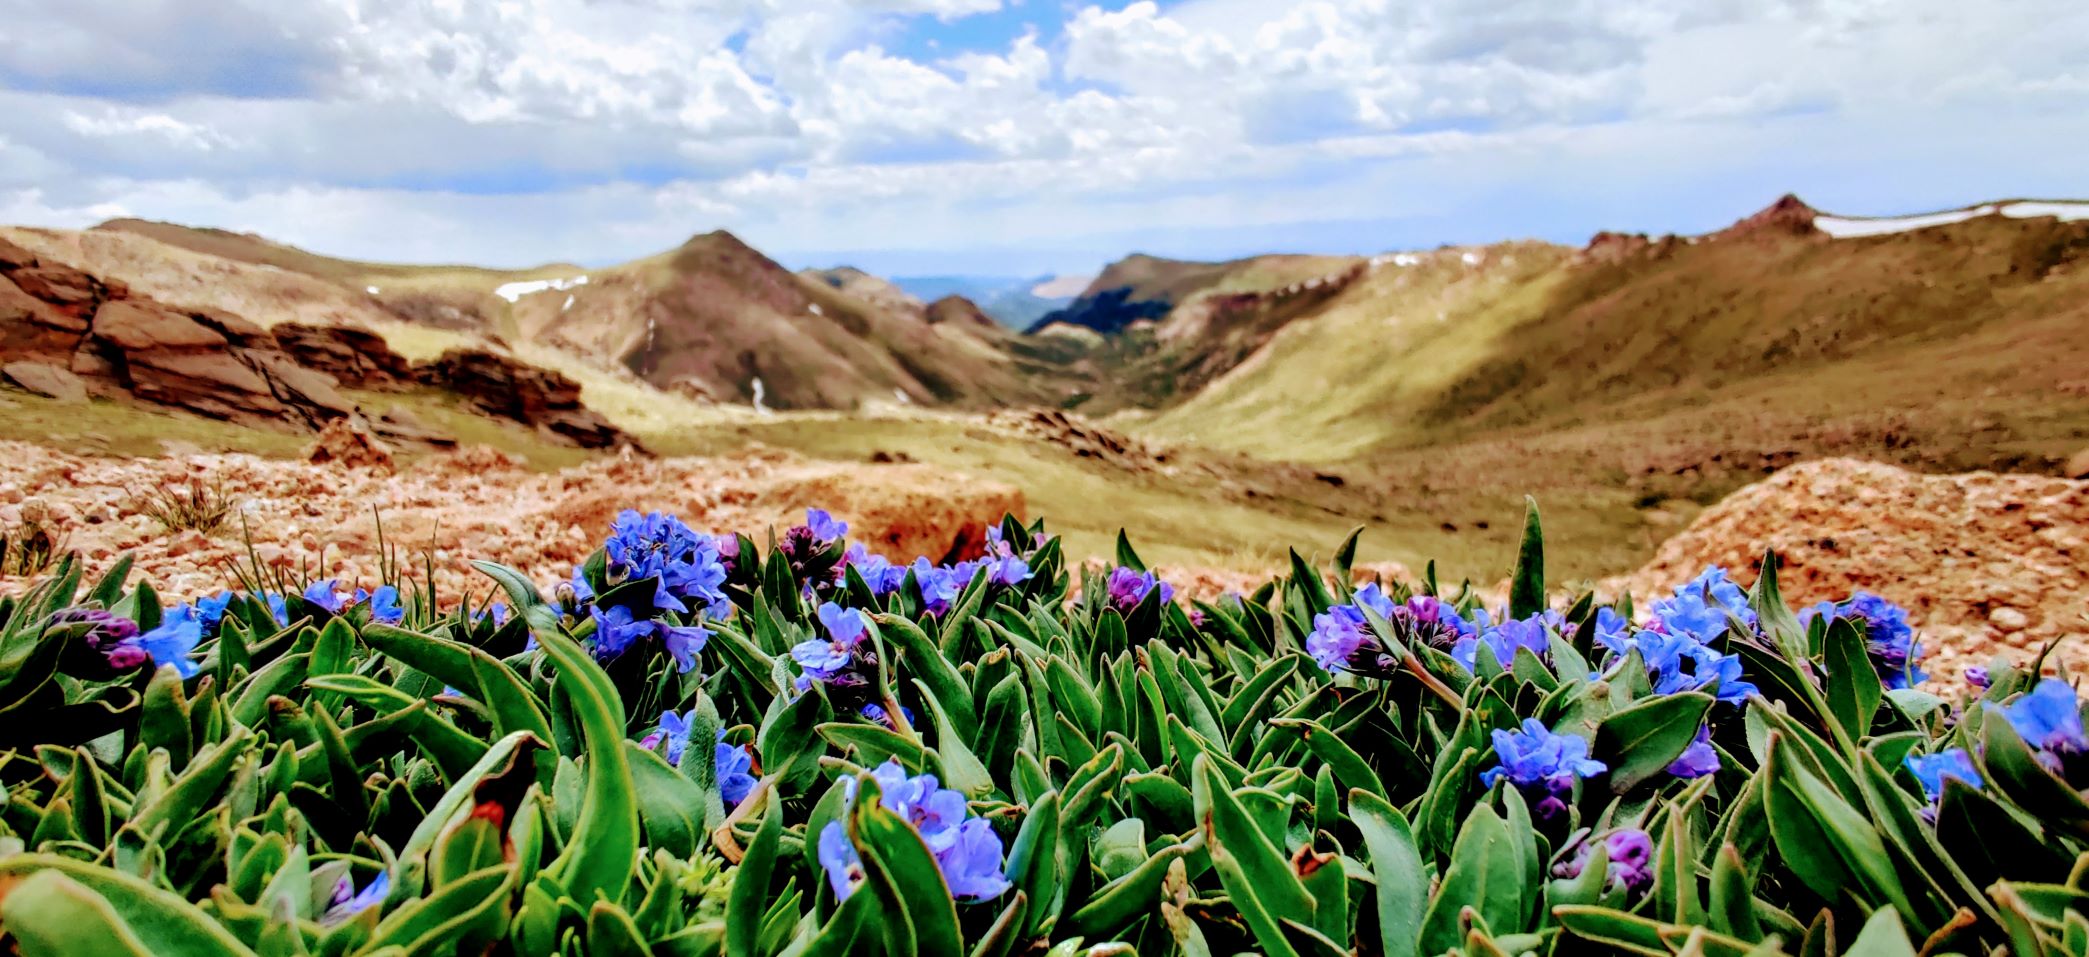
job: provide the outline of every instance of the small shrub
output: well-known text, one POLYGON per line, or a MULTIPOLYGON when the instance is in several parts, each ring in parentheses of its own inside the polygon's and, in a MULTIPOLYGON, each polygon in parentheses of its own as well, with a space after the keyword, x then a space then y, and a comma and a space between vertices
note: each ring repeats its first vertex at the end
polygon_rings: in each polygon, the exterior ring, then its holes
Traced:
POLYGON ((160 487, 150 492, 134 495, 134 506, 137 511, 149 516, 168 533, 193 530, 206 535, 212 534, 222 527, 233 510, 233 500, 224 492, 222 484, 192 477, 187 482, 160 487))
POLYGON ((65 551, 65 537, 63 532, 39 517, 25 517, 11 527, 0 529, 0 578, 32 575, 50 568, 65 551))

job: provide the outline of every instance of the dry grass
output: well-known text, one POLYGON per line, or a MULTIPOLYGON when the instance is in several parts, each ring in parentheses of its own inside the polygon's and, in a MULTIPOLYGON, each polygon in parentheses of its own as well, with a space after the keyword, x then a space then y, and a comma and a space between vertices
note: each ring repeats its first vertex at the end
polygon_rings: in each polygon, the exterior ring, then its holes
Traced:
POLYGON ((133 494, 132 509, 147 516, 168 533, 192 531, 210 535, 222 527, 234 508, 233 500, 217 485, 193 476, 185 483, 133 494))

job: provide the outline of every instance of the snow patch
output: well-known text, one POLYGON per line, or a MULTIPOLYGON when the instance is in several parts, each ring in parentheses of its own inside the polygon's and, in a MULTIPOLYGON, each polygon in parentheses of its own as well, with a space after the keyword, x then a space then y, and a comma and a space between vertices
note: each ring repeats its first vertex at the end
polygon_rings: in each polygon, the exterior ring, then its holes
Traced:
POLYGON ((753 409, 758 413, 766 414, 770 411, 765 404, 765 387, 760 377, 754 377, 751 385, 753 409))
POLYGON ((561 313, 569 310, 574 304, 576 300, 576 296, 570 293, 565 300, 561 307, 561 313))
POLYGON ((1481 262, 1481 256, 1475 252, 1464 252, 1461 257, 1462 262, 1468 266, 1477 265, 1481 262))
POLYGON ((1376 269, 1388 264, 1402 268, 1406 268, 1418 265, 1422 262, 1422 256, 1410 253, 1394 253, 1375 256, 1370 259, 1368 264, 1371 269, 1376 269))
POLYGON ((366 292, 368 295, 375 296, 380 294, 380 287, 373 285, 366 287, 366 292))
POLYGON ((1983 216, 1996 215, 2017 219, 2051 217, 2066 221, 2089 219, 2089 201, 2020 201, 1997 204, 1987 204, 1966 209, 1908 216, 1875 218, 1820 215, 1814 219, 1815 227, 1834 238, 1849 238, 1890 234, 1962 222, 1983 216))
POLYGON ((529 281, 509 283, 496 288, 493 293, 511 303, 515 303, 522 297, 550 290, 563 291, 587 284, 589 277, 585 274, 572 278, 529 281))
POLYGON ((821 308, 817 303, 808 304, 808 312, 811 314, 816 316, 823 315, 821 308))

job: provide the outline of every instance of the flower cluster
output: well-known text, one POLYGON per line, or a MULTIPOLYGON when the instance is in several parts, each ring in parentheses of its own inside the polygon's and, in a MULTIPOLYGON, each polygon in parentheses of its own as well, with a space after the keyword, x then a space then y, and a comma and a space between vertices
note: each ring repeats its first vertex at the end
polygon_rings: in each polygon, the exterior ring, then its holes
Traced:
MULTIPOLYGON (((880 806, 906 821, 920 836, 934 858, 951 894, 959 900, 984 901, 999 896, 1011 886, 1003 871, 1003 846, 1000 838, 985 819, 969 816, 969 807, 962 793, 941 787, 932 773, 909 777, 896 759, 890 759, 870 772, 880 788, 880 806)), ((841 821, 829 821, 818 837, 817 856, 838 899, 847 899, 865 877, 860 858, 841 821)), ((856 778, 844 779, 845 800, 853 803, 857 789, 856 778)))
POLYGON ((1160 603, 1165 604, 1173 601, 1175 589, 1169 584, 1160 580, 1155 573, 1120 566, 1112 569, 1107 579, 1107 597, 1109 606, 1127 614, 1140 605, 1150 592, 1157 590, 1160 603))
POLYGON ((840 545, 845 540, 849 525, 822 509, 808 509, 804 523, 788 528, 776 547, 789 564, 795 576, 811 590, 816 584, 835 582, 841 558, 840 545))
POLYGON ((657 581, 653 605, 659 611, 708 613, 712 617, 722 617, 730 612, 730 603, 722 590, 727 572, 719 557, 716 538, 697 534, 676 517, 657 512, 643 514, 627 509, 614 519, 610 536, 603 546, 608 563, 606 573, 609 584, 648 579, 657 581))
POLYGON ((1386 620, 1398 641, 1426 645, 1448 652, 1478 633, 1478 626, 1459 614, 1452 606, 1430 596, 1417 596, 1396 604, 1375 582, 1356 590, 1352 604, 1338 605, 1315 617, 1313 633, 1307 637, 1307 652, 1325 669, 1386 678, 1399 660, 1373 635, 1363 610, 1367 608, 1386 620))
POLYGON ((1503 778, 1536 800, 1535 812, 1542 819, 1549 819, 1565 811, 1578 780, 1607 772, 1607 764, 1589 758, 1589 741, 1577 735, 1554 733, 1536 718, 1525 718, 1520 731, 1493 730, 1491 736, 1498 764, 1482 772, 1480 778, 1483 784, 1490 787, 1503 778))
POLYGON ((1607 609, 1597 617, 1596 638, 1612 655, 1605 667, 1614 667, 1637 650, 1654 693, 1665 695, 1713 687, 1717 700, 1738 706, 1759 689, 1744 678, 1739 656, 1718 651, 1711 643, 1722 638, 1734 619, 1752 625, 1756 618, 1741 590, 1728 579, 1724 570, 1715 566, 1652 605, 1653 621, 1640 630, 1607 609))
POLYGON ((1921 643, 1917 641, 1904 609, 1877 595, 1858 591, 1842 602, 1822 602, 1801 612, 1801 621, 1810 621, 1816 617, 1848 619, 1858 624, 1864 634, 1868 655, 1886 688, 1894 689, 1907 688, 1927 680, 1927 675, 1916 664, 1922 655, 1921 643))
POLYGON ((876 692, 871 686, 878 662, 874 646, 865 640, 868 636, 868 620, 861 611, 847 608, 830 601, 822 604, 815 612, 825 636, 808 639, 793 646, 790 653, 803 671, 796 682, 799 691, 807 690, 816 682, 826 686, 830 694, 853 700, 876 692))

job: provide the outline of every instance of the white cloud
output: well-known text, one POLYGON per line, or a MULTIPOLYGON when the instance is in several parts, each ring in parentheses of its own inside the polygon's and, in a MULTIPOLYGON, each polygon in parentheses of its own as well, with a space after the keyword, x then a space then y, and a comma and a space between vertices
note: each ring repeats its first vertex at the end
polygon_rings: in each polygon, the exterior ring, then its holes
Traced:
POLYGON ((908 0, 0 0, 0 218, 79 225, 116 206, 141 215, 243 227, 354 254, 520 262, 636 254, 720 224, 778 250, 1076 243, 1139 234, 1202 248, 1194 227, 1254 243, 1271 224, 1406 217, 1492 230, 1463 240, 1611 225, 1660 229, 1633 216, 1694 217, 1653 196, 1711 196, 1728 214, 1790 187, 1921 209, 1975 200, 1989 182, 2001 193, 2065 193, 2086 124, 2078 103, 2089 88, 2089 8, 2070 0, 1715 0, 1190 0, 1186 3, 908 0), (965 18, 1001 10, 1052 20, 988 48, 963 43, 965 18))

